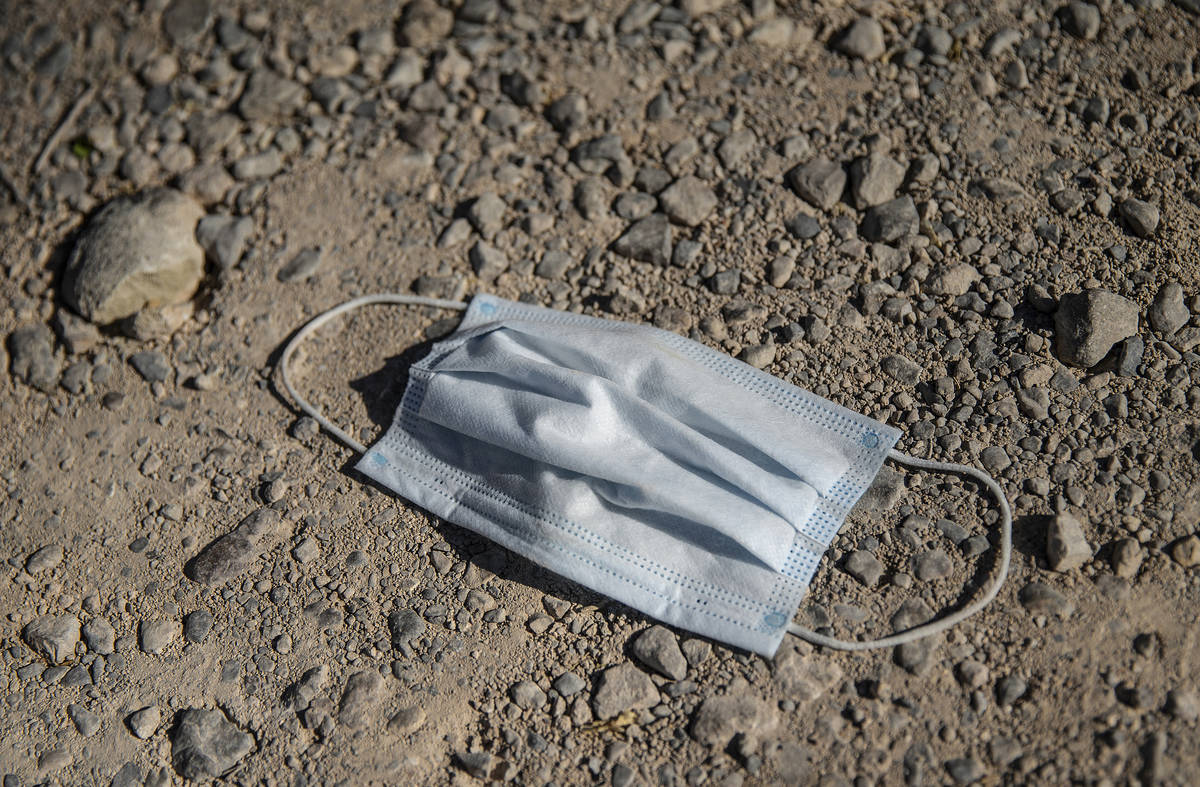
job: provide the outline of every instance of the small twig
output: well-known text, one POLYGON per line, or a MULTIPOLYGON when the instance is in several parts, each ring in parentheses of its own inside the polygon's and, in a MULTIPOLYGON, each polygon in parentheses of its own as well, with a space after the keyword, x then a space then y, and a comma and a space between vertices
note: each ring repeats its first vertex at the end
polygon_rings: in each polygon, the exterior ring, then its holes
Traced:
POLYGON ((80 95, 54 131, 46 141, 32 168, 32 173, 36 174, 43 168, 51 153, 58 145, 71 128, 85 107, 91 102, 96 92, 96 87, 92 85, 85 89, 80 95))

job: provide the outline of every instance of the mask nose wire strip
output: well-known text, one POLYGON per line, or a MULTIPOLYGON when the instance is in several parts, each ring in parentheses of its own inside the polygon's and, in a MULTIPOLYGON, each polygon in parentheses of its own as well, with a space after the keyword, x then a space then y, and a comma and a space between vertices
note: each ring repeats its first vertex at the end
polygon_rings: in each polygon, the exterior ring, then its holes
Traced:
POLYGON ((990 475, 972 466, 941 462, 915 457, 891 449, 887 456, 898 463, 919 469, 958 474, 973 478, 985 486, 996 499, 1001 515, 1001 552, 998 570, 982 596, 971 604, 946 616, 888 637, 873 640, 849 641, 828 637, 793 623, 789 625, 789 632, 811 643, 839 650, 858 651, 887 648, 915 641, 943 631, 961 622, 984 608, 996 597, 1008 574, 1011 558, 1012 535, 1011 510, 1003 490, 990 475))
POLYGON ((328 432, 358 453, 366 453, 367 448, 344 431, 332 423, 315 407, 297 393, 290 379, 289 366, 294 352, 307 337, 334 318, 366 305, 377 304, 392 304, 433 307, 461 311, 466 310, 467 304, 461 301, 453 301, 413 295, 383 293, 358 297, 331 308, 319 314, 303 326, 292 338, 284 348, 276 367, 280 373, 283 384, 289 395, 300 409, 315 420, 328 432))

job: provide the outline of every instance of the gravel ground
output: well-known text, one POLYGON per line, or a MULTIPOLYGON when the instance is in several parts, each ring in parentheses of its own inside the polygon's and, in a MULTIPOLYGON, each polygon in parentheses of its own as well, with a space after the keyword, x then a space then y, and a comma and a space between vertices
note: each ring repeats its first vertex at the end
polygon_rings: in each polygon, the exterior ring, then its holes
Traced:
MULTIPOLYGON (((935 4, 693 0, 539 4, 522 0, 229 4, 198 0, 68 3, 1 1, 0 246, 3 250, 0 505, 0 770, 4 784, 477 784, 989 784, 1186 785, 1198 782, 1200 535, 1200 7, 1195 0, 935 4), (904 431, 902 451, 983 466, 1005 486, 1015 512, 1013 573, 993 606, 945 635, 886 651, 847 655, 789 640, 768 660, 668 628, 406 504, 352 471, 354 457, 294 410, 271 375, 282 343, 310 316, 350 297, 381 290, 454 298, 480 292, 674 330, 904 431)), ((996 567, 996 515, 973 484, 886 466, 823 560, 797 621, 841 637, 866 638, 909 627, 968 601, 996 567)), ((455 324, 444 312, 373 307, 321 332, 300 357, 296 372, 317 405, 367 443, 389 425, 411 362, 455 324)))

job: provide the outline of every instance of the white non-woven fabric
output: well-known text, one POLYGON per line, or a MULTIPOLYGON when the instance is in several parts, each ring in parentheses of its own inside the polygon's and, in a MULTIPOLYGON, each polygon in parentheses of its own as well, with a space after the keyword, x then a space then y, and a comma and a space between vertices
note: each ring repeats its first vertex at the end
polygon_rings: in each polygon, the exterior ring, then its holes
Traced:
POLYGON ((409 370, 409 383, 392 426, 356 465, 364 474, 441 518, 469 528, 547 568, 655 618, 720 641, 769 656, 777 650, 822 555, 898 439, 899 431, 685 338, 647 326, 611 321, 476 295, 458 329, 409 370))

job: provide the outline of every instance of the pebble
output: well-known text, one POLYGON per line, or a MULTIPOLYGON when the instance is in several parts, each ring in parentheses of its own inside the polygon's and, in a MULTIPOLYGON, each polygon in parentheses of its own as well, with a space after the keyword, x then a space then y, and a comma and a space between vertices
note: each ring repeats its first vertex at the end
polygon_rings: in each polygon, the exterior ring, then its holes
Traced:
POLYGON ((200 708, 188 708, 177 712, 171 735, 173 767, 183 778, 198 781, 206 781, 220 777, 230 771, 255 748, 254 738, 229 721, 221 710, 200 708))
POLYGON ((161 711, 155 704, 141 709, 129 715, 126 720, 130 730, 138 739, 145 740, 153 736, 161 724, 161 711))
POLYGON ((664 267, 670 262, 672 254, 672 233, 669 219, 665 214, 655 213, 634 223, 613 244, 613 251, 625 257, 658 265, 664 267))
POLYGON ((919 580, 927 582, 947 578, 953 571, 953 564, 950 558, 943 550, 936 549, 927 551, 917 555, 913 559, 913 573, 919 580))
POLYGON ((581 691, 587 686, 583 679, 573 672, 568 672, 563 673, 553 681, 552 686, 562 697, 569 697, 574 695, 581 691))
POLYGON ((841 165, 826 158, 819 157, 796 167, 787 172, 785 176, 788 185, 803 199, 815 207, 824 210, 829 210, 841 197, 847 182, 847 174, 841 165))
POLYGON ((625 711, 647 709, 659 704, 660 698, 658 690, 648 675, 629 663, 625 663, 606 669, 600 674, 592 700, 592 705, 595 716, 602 721, 616 717, 625 711))
POLYGON ((92 322, 103 324, 133 315, 142 309, 182 303, 191 298, 203 277, 204 251, 195 239, 195 229, 204 212, 202 207, 190 197, 178 191, 162 188, 112 200, 88 221, 72 248, 63 273, 62 295, 70 307, 92 322))
POLYGON ((873 554, 866 551, 859 550, 850 553, 843 564, 844 570, 867 587, 875 587, 879 582, 884 572, 883 566, 873 554))
POLYGON ((946 764, 947 771, 956 784, 965 785, 974 783, 982 779, 986 774, 984 767, 978 760, 972 757, 950 759, 946 764))
POLYGON ((426 625, 421 616, 411 609, 401 609, 388 615, 388 624, 392 645, 398 649, 407 647, 424 633, 426 625))
POLYGON ((470 249, 469 258, 472 268, 480 280, 487 282, 493 281, 501 274, 508 270, 509 260, 504 252, 483 241, 479 241, 470 249))
POLYGON ((532 681, 525 680, 513 684, 509 690, 509 697, 520 709, 529 710, 540 708, 545 705, 547 698, 545 692, 532 681))
POLYGON ((231 168, 232 173, 236 179, 244 181, 268 178, 278 173, 283 168, 283 161, 279 152, 273 148, 265 151, 244 157, 236 161, 231 168))
POLYGON ((379 702, 383 695, 384 681, 380 674, 373 670, 363 670, 350 675, 344 687, 339 705, 338 719, 341 724, 354 728, 365 726, 371 721, 373 706, 379 702))
POLYGON ((1080 522, 1069 513, 1060 513, 1052 519, 1047 530, 1046 554, 1049 566, 1053 571, 1066 572, 1079 568, 1093 558, 1093 549, 1086 539, 1080 522))
POLYGON ((1028 686, 1024 678, 1014 674, 1010 674, 997 682, 996 690, 997 700, 1002 707, 1009 707, 1025 696, 1028 686))
POLYGON ((53 352, 53 336, 48 326, 38 324, 16 330, 9 337, 8 344, 12 374, 17 379, 46 393, 52 392, 58 386, 62 364, 53 352))
POLYGON ((164 619, 142 620, 139 625, 139 641, 141 650, 147 654, 156 655, 160 654, 170 646, 180 634, 180 626, 177 621, 164 619))
POLYGON ((924 367, 901 355, 888 355, 880 363, 880 369, 899 383, 908 386, 914 386, 919 380, 924 367))
POLYGON ((388 730, 396 734, 405 735, 418 731, 425 723, 427 717, 425 711, 418 706, 408 706, 399 709, 389 720, 387 724, 388 730))
POLYGON ((1136 334, 1138 329, 1139 310, 1136 304, 1107 290, 1091 288, 1079 293, 1067 295, 1062 298, 1054 315, 1056 346, 1057 355, 1065 364, 1086 368, 1094 366, 1102 360, 1118 342, 1136 334))
POLYGON ((308 247, 300 251, 278 271, 277 276, 278 281, 286 283, 306 280, 316 273, 324 259, 323 249, 319 247, 308 247))
POLYGON ((1164 284, 1159 290, 1148 312, 1149 321, 1153 329, 1168 337, 1173 335, 1186 325, 1190 318, 1190 313, 1184 301, 1184 294, 1181 284, 1172 281, 1164 284))
POLYGON ((500 197, 493 192, 486 192, 473 201, 467 212, 467 219, 485 240, 491 240, 503 227, 507 205, 500 197))
POLYGON ((1156 206, 1141 200, 1130 198, 1121 202, 1119 206, 1120 214, 1132 232, 1142 238, 1152 238, 1156 231, 1160 220, 1160 211, 1156 206))
POLYGON ((209 610, 203 608, 192 611, 183 618, 183 635, 186 641, 193 643, 202 643, 211 630, 213 622, 213 616, 209 610))
POLYGON ((303 107, 306 96, 306 90, 301 84, 285 77, 268 68, 260 68, 253 71, 238 102, 238 111, 246 121, 277 122, 290 117, 303 107))
POLYGON ((1034 581, 1027 584, 1019 591, 1018 598, 1023 607, 1033 615, 1068 617, 1074 612, 1074 605, 1062 593, 1043 583, 1034 581))
POLYGON ((875 242, 890 243, 901 239, 916 232, 919 224, 919 219, 914 202, 910 196, 906 195, 875 206, 867 210, 862 223, 861 234, 868 241, 875 242))
POLYGON ((185 47, 191 45, 206 32, 211 22, 211 10, 210 0, 173 0, 163 12, 162 21, 164 30, 177 46, 185 47))
POLYGON ((59 544, 51 544, 35 551, 25 560, 25 569, 27 573, 34 575, 54 569, 61 564, 64 558, 64 548, 59 544))
POLYGON ((867 156, 857 159, 851 164, 850 171, 851 192, 856 206, 860 209, 876 206, 892 200, 905 179, 906 168, 891 157, 881 153, 873 153, 867 156))
POLYGON ((843 670, 835 662, 814 658, 811 652, 796 647, 777 654, 772 670, 774 680, 784 695, 793 701, 799 703, 813 702, 839 685, 844 675, 843 670))
POLYGON ((1064 28, 1073 35, 1084 40, 1094 40, 1098 35, 1101 24, 1100 10, 1095 6, 1089 3, 1073 0, 1061 9, 1064 28))
POLYGON ((453 755, 453 760, 456 765, 470 776, 488 782, 502 782, 510 775, 510 766, 508 762, 487 752, 458 752, 453 755))
POLYGON ((209 259, 223 271, 229 270, 236 266, 240 261, 253 230, 253 221, 247 217, 236 217, 225 215, 209 215, 200 220, 196 232, 196 238, 205 251, 209 259))
POLYGON ((637 660, 647 667, 672 680, 683 680, 687 673, 687 662, 680 648, 678 639, 670 629, 656 624, 636 635, 631 644, 630 651, 637 660))
POLYGON ((22 631, 22 637, 28 646, 52 664, 59 664, 72 660, 75 655, 75 648, 80 639, 80 625, 78 619, 70 615, 53 616, 43 615, 29 622, 22 631))
POLYGON ((68 715, 75 726, 80 735, 84 737, 90 737, 98 731, 101 725, 99 716, 84 706, 73 703, 68 706, 68 715))
POLYGON ((743 693, 710 697, 703 701, 692 715, 691 726, 691 736, 700 743, 716 750, 722 750, 738 735, 752 740, 760 740, 773 734, 779 723, 778 712, 770 705, 757 697, 743 693))
POLYGON ((718 204, 716 194, 700 179, 690 175, 679 179, 659 194, 658 200, 664 212, 671 221, 690 227, 698 226, 711 214, 718 204))
POLYGON ((278 512, 270 508, 261 508, 247 516, 231 531, 213 541, 185 565, 184 573, 191 580, 209 585, 223 583, 240 575, 252 565, 261 553, 269 550, 290 534, 290 524, 281 518, 278 512))
POLYGON ((140 351, 130 356, 129 362, 143 379, 151 383, 164 382, 169 378, 171 371, 171 365, 164 355, 158 351, 140 351))
POLYGON ((1178 565, 1184 568, 1190 568, 1200 565, 1200 537, 1194 534, 1176 540, 1170 547, 1170 555, 1178 565))
POLYGON ((91 652, 102 655, 110 655, 114 650, 116 631, 108 620, 102 617, 95 617, 84 624, 81 631, 83 639, 87 647, 91 652))
POLYGON ((860 17, 847 28, 837 39, 834 45, 838 51, 849 56, 864 60, 871 61, 880 58, 886 50, 883 29, 878 21, 869 17, 860 17))

